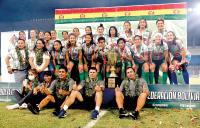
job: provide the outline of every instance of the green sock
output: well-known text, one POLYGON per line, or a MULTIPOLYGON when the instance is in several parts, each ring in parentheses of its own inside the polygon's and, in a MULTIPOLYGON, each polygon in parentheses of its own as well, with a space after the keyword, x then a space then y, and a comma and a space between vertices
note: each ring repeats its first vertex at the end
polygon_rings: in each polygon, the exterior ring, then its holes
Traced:
POLYGON ((150 78, 149 81, 150 79, 150 84, 153 84, 154 76, 154 72, 149 72, 149 76, 150 78))
POLYGON ((148 85, 150 83, 149 78, 149 72, 144 72, 144 78, 146 81, 148 85))
POLYGON ((82 80, 86 80, 85 79, 84 75, 85 76, 84 72, 80 72, 82 73, 79 73, 80 81, 82 80))
POLYGON ((141 73, 142 71, 141 76, 141 78, 145 79, 145 73, 142 67, 141 73))
POLYGON ((88 71, 84 71, 84 74, 86 80, 88 77, 88 71))
POLYGON ((107 78, 111 75, 110 74, 109 72, 106 72, 106 76, 107 78))
POLYGON ((97 75, 98 79, 98 80, 102 80, 102 77, 100 72, 99 71, 97 75))
POLYGON ((167 80, 168 74, 167 72, 163 72, 162 80, 162 84, 167 84, 167 80))
POLYGON ((121 78, 124 79, 125 77, 125 62, 122 63, 121 74, 121 78))

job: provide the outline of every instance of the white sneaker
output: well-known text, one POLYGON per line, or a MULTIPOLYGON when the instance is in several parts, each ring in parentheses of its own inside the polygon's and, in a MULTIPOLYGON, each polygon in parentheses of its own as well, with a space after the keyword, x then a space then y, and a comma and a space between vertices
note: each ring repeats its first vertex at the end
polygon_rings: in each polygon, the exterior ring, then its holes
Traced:
POLYGON ((19 105, 19 109, 26 109, 27 108, 27 104, 25 103, 23 103, 20 107, 19 105))
POLYGON ((10 110, 19 108, 19 104, 13 104, 15 105, 9 105, 5 107, 9 110, 10 110))

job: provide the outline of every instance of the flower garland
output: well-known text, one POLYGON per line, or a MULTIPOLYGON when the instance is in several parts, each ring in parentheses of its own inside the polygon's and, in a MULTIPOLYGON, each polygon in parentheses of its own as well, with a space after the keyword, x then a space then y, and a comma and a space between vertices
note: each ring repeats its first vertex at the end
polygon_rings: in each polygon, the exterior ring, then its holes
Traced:
MULTIPOLYGON (((91 87, 90 84, 92 82, 90 78, 87 78, 86 81, 85 85, 86 83, 85 88, 85 92, 86 96, 90 97, 93 96, 94 92, 95 93, 94 87, 91 87)), ((96 83, 98 82, 98 79, 97 79, 93 82, 96 83)))
MULTIPOLYGON (((35 78, 32 82, 31 89, 32 87, 32 90, 39 85, 39 82, 38 78, 35 78)), ((25 88, 25 92, 27 92, 32 91, 28 88, 25 88)), ((30 86, 30 82, 32 81, 28 80, 28 83, 30 86)))
POLYGON ((69 84, 68 84, 70 79, 68 78, 70 77, 66 78, 67 79, 63 82, 60 81, 60 79, 57 80, 55 85, 56 91, 56 93, 57 97, 62 99, 63 97, 63 96, 59 94, 58 90, 61 89, 65 90, 69 90, 69 84))
POLYGON ((36 64, 40 66, 43 62, 43 52, 44 54, 43 49, 37 49, 36 47, 35 51, 36 59, 36 64))
POLYGON ((15 48, 17 55, 20 65, 20 67, 26 67, 24 66, 28 65, 28 55, 29 57, 28 49, 27 48, 23 49, 25 50, 25 60, 24 60, 20 51, 20 48, 16 46, 15 48))
MULTIPOLYGON (((125 96, 134 97, 134 96, 131 92, 130 87, 130 83, 129 85, 130 81, 129 79, 126 79, 126 83, 124 85, 125 92, 125 96)), ((135 91, 137 95, 138 91, 140 92, 139 85, 139 78, 136 76, 135 82, 136 86, 135 84, 135 91)))
POLYGON ((62 51, 60 50, 58 51, 52 51, 52 54, 51 52, 53 59, 54 61, 55 59, 56 64, 61 64, 62 55, 62 51))

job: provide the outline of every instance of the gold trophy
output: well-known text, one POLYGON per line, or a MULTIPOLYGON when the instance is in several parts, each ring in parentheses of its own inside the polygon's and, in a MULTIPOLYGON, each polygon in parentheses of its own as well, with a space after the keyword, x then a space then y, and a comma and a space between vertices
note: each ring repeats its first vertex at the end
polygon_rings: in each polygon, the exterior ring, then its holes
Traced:
POLYGON ((117 76, 115 72, 116 68, 115 70, 115 66, 117 61, 117 55, 113 47, 107 54, 108 60, 108 64, 111 65, 110 72, 111 70, 111 73, 109 77, 107 79, 107 87, 110 88, 115 88, 116 84, 117 84, 116 81, 117 76))

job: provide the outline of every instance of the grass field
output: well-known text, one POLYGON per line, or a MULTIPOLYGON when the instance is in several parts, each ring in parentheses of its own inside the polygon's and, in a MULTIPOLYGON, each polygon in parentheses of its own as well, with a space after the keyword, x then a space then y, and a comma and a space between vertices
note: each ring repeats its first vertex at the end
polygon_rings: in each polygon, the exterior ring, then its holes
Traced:
MULTIPOLYGON (((121 119, 118 118, 118 110, 114 109, 106 110, 108 112, 98 120, 94 127, 95 128, 200 128, 200 110, 186 110, 170 109, 148 108, 144 108, 144 110, 140 112, 140 118, 137 120, 132 120, 131 118, 121 119)), ((34 115, 26 109, 20 110, 8 110, 4 107, 11 103, 0 102, 0 127, 3 128, 81 128, 87 125, 90 121, 90 111, 75 109, 69 109, 67 117, 63 119, 59 119, 52 114, 53 109, 46 109, 41 111, 40 115, 34 115)))

